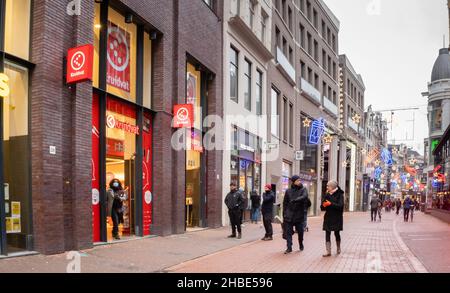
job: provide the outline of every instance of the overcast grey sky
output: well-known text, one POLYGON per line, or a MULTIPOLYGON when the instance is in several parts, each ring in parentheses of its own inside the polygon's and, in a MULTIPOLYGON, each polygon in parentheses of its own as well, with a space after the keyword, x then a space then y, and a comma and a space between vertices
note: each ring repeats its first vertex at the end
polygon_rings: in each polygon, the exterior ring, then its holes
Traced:
MULTIPOLYGON (((427 84, 430 80, 433 65, 438 55, 439 49, 443 47, 443 36, 446 36, 446 46, 449 45, 449 26, 447 6, 447 0, 324 0, 329 7, 341 22, 339 37, 339 47, 340 54, 346 53, 357 72, 362 75, 366 86, 365 106, 372 104, 375 110, 380 110, 422 105, 421 110, 415 112, 415 125, 414 142, 405 142, 423 154, 423 139, 428 135, 426 111, 427 100, 420 95, 427 90, 427 84)), ((407 121, 413 119, 413 111, 395 113, 392 136, 398 140, 413 139, 413 123, 407 121)), ((390 120, 390 113, 385 116, 390 120)), ((391 132, 387 137, 391 139, 391 132)))

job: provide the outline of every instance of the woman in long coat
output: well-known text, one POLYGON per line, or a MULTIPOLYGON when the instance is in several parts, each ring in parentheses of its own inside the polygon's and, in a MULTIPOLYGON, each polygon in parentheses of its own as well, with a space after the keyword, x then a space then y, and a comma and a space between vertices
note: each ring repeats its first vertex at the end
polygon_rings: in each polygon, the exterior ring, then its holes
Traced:
POLYGON ((323 255, 323 257, 327 257, 331 256, 331 232, 334 232, 336 240, 337 250, 337 254, 341 254, 341 240, 340 233, 343 229, 343 222, 344 200, 344 193, 338 185, 337 181, 330 181, 327 185, 327 193, 322 199, 321 211, 325 211, 325 213, 323 225, 323 229, 326 233, 326 254, 323 255))

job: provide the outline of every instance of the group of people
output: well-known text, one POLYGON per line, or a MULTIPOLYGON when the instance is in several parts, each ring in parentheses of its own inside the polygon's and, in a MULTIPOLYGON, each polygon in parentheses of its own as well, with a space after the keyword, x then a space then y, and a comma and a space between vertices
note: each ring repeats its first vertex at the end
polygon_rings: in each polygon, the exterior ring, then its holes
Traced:
MULTIPOLYGON (((303 185, 299 176, 296 175, 291 178, 291 187, 285 191, 282 208, 283 212, 283 237, 286 241, 287 247, 284 253, 289 255, 293 250, 293 236, 296 232, 298 236, 299 251, 304 251, 304 232, 308 231, 307 222, 308 209, 312 207, 307 188, 303 185)), ((325 232, 325 240, 326 252, 322 257, 327 257, 331 256, 331 233, 334 232, 337 248, 337 254, 341 254, 341 237, 340 233, 343 229, 344 193, 338 185, 337 181, 331 181, 326 185, 327 193, 322 197, 321 210, 325 212, 323 224, 323 229, 325 232)), ((252 203, 251 218, 251 222, 257 222, 260 204, 261 202, 261 212, 265 229, 264 241, 273 240, 273 229, 272 225, 273 217, 273 209, 276 199, 271 184, 267 184, 261 199, 256 193, 252 192, 250 199, 252 203)), ((232 182, 230 185, 230 190, 225 199, 225 203, 228 209, 232 233, 227 237, 241 239, 242 235, 242 214, 245 207, 245 198, 242 192, 238 190, 236 183, 232 182)))
POLYGON ((404 201, 399 198, 393 199, 395 200, 388 199, 383 202, 377 195, 373 195, 373 196, 370 202, 371 214, 371 222, 377 222, 377 215, 381 223, 381 220, 383 206, 388 213, 392 209, 396 208, 396 215, 399 215, 401 207, 403 207, 404 222, 408 222, 409 220, 413 221, 414 211, 419 209, 420 204, 415 197, 411 198, 408 194, 404 201))

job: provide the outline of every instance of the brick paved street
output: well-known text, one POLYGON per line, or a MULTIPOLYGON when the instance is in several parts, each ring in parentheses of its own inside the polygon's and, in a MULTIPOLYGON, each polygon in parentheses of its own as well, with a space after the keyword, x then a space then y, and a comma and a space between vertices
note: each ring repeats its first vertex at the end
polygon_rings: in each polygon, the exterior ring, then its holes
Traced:
POLYGON ((340 256, 335 256, 335 245, 333 241, 333 256, 324 260, 321 256, 324 252, 324 236, 321 230, 321 218, 310 219, 311 232, 305 234, 305 252, 300 252, 296 245, 296 251, 289 255, 284 255, 285 242, 279 234, 272 243, 259 241, 235 247, 219 253, 178 265, 169 269, 172 272, 245 272, 252 273, 285 272, 289 273, 296 272, 352 273, 361 272, 406 272, 450 272, 450 258, 438 252, 445 248, 445 242, 430 238, 435 237, 448 239, 450 230, 449 225, 421 213, 416 213, 415 223, 404 223, 401 215, 396 217, 394 213, 384 213, 382 222, 370 223, 368 213, 345 214, 344 232, 342 233, 343 251, 340 256), (428 237, 430 241, 420 241, 418 245, 411 237, 428 237), (427 236, 413 236, 413 234, 424 234, 427 236), (412 251, 404 243, 413 247, 412 251), (406 237, 406 242, 402 240, 401 236, 406 237))
MULTIPOLYGON (((343 251, 340 257, 335 255, 335 246, 333 238, 333 256, 327 259, 321 257, 324 251, 324 235, 321 229, 322 217, 309 218, 310 232, 305 234, 305 251, 300 253, 296 242, 294 247, 296 251, 290 255, 284 255, 285 243, 280 236, 280 226, 275 224, 275 240, 271 242, 258 241, 263 235, 263 229, 260 225, 248 224, 244 227, 244 236, 242 240, 225 238, 229 233, 229 227, 199 231, 167 237, 156 237, 96 247, 81 253, 81 272, 244 272, 255 273, 278 272, 395 272, 450 272, 450 258, 440 253, 446 249, 446 244, 450 238, 450 225, 420 212, 415 214, 414 223, 404 223, 401 216, 385 213, 382 222, 370 223, 368 213, 345 213, 343 240, 343 251)), ((49 256, 37 255, 4 259, 0 259, 0 273, 11 272, 65 272, 69 261, 64 254, 49 256)))

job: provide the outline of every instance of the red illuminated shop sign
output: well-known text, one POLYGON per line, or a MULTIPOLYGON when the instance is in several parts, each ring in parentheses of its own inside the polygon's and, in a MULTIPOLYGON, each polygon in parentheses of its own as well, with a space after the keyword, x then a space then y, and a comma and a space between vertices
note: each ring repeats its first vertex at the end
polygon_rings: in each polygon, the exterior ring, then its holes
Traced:
POLYGON ((181 105, 175 105, 173 110, 174 120, 173 127, 176 128, 192 128, 194 124, 194 117, 193 113, 194 109, 192 104, 185 104, 181 105))
POLYGON ((92 80, 93 70, 93 45, 85 45, 78 47, 69 49, 67 57, 67 69, 66 80, 68 84, 70 84, 90 80, 92 80))
POLYGON ((138 135, 140 134, 140 131, 139 126, 129 124, 129 123, 124 122, 117 120, 117 118, 113 115, 107 115, 106 120, 107 127, 113 129, 118 129, 122 130, 126 132, 132 133, 138 135))

